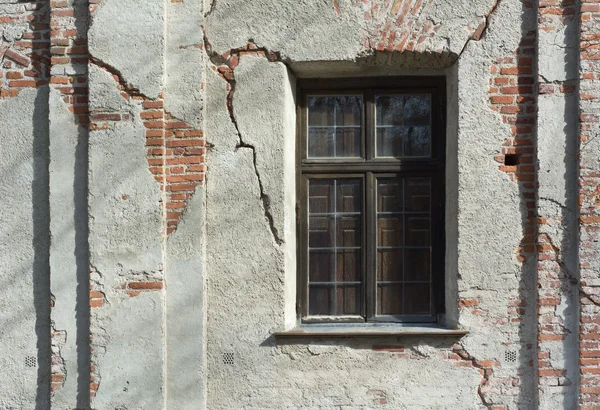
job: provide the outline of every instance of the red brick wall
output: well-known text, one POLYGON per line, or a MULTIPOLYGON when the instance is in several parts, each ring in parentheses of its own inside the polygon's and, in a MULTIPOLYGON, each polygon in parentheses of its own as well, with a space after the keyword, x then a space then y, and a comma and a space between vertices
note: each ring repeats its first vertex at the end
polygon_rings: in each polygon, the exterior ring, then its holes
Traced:
POLYGON ((10 41, 5 40, 0 35, 0 98, 16 97, 22 89, 39 87, 48 84, 50 64, 50 40, 49 36, 47 0, 39 0, 8 5, 4 7, 12 7, 12 14, 6 15, 0 15, 0 33, 12 26, 27 27, 21 36, 10 41))
POLYGON ((579 261, 582 291, 581 295, 580 332, 580 410, 600 410, 600 241, 600 150, 595 139, 599 132, 600 113, 599 108, 600 95, 599 91, 600 81, 600 1, 583 0, 581 4, 580 27, 580 146, 580 199, 580 238, 579 261))

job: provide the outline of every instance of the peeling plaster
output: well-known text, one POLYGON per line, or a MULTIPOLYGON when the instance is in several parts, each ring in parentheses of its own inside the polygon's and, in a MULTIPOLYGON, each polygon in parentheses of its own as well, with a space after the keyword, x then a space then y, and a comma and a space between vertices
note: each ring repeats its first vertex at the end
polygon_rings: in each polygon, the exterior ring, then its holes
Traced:
MULTIPOLYGON (((192 133, 190 138, 196 138, 204 136, 202 130, 195 129, 190 125, 174 116, 164 108, 164 103, 162 100, 164 93, 159 94, 156 98, 151 98, 132 85, 127 82, 120 71, 114 67, 90 55, 90 63, 95 65, 103 69, 112 74, 120 87, 127 96, 126 99, 140 99, 151 102, 160 100, 160 104, 154 108, 152 102, 150 108, 146 108, 145 103, 143 108, 152 112, 162 112, 161 117, 144 117, 144 111, 140 115, 142 120, 147 122, 158 121, 163 122, 161 138, 165 141, 162 144, 164 152, 157 154, 153 153, 153 146, 148 146, 149 153, 148 158, 150 170, 157 167, 156 164, 151 164, 152 159, 157 158, 162 158, 162 174, 155 175, 155 179, 161 186, 168 185, 170 176, 166 174, 165 168, 168 164, 169 159, 166 152, 171 142, 177 143, 177 129, 180 128, 184 129, 181 136, 192 133), (165 135, 168 131, 172 136, 165 135), (176 125, 172 128, 169 128, 172 124, 176 125)), ((184 205, 177 216, 170 217, 170 213, 175 213, 176 210, 169 209, 172 203, 170 193, 166 192, 166 197, 161 199, 165 208, 165 225, 164 232, 168 235, 172 234, 176 229, 181 217, 185 211, 187 206, 198 185, 203 181, 197 173, 199 171, 193 171, 194 175, 184 174, 181 181, 193 185, 193 188, 189 194, 184 200, 184 205), (191 178, 197 176, 196 180, 191 178)), ((204 141, 198 138, 196 142, 199 150, 204 146, 204 141)), ((185 151, 189 148, 181 148, 185 151)), ((188 167, 188 172, 191 168, 192 167, 188 167)))

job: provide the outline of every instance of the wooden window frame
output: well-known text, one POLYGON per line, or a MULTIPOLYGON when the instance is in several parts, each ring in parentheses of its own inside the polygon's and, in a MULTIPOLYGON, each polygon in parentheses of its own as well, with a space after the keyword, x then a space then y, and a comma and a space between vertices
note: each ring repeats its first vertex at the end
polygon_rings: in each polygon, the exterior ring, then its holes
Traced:
POLYGON ((301 323, 363 323, 368 322, 438 323, 445 310, 445 285, 444 278, 445 262, 445 169, 446 139, 446 78, 442 76, 380 77, 333 79, 298 79, 297 130, 296 146, 297 240, 297 320, 301 323), (432 293, 432 316, 403 315, 399 316, 376 316, 376 252, 373 248, 376 243, 376 189, 376 173, 378 177, 392 176, 411 177, 431 177, 432 197, 431 201, 432 293), (362 278, 363 282, 361 302, 363 316, 308 316, 308 176, 321 178, 332 177, 363 178, 362 234, 363 238, 362 278), (375 158, 375 95, 388 94, 424 94, 431 94, 431 156, 426 158, 421 157, 407 158, 375 158), (307 127, 308 119, 307 96, 330 95, 363 95, 363 113, 361 121, 361 158, 307 158, 307 127))

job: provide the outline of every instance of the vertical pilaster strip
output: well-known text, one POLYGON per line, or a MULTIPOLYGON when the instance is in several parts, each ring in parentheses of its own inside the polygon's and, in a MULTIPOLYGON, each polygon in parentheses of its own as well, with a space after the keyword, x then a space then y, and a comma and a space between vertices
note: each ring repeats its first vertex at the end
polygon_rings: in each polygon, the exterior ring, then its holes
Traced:
POLYGON ((537 239, 538 309, 538 384, 540 409, 575 408, 579 375, 578 360, 578 312, 577 225, 577 76, 577 3, 573 1, 552 1, 540 0, 538 13, 538 123, 537 127, 538 189, 537 195, 538 225, 537 239))
POLYGON ((51 55, 50 104, 50 216, 51 244, 50 253, 51 287, 54 305, 52 312, 52 337, 53 347, 52 368, 53 405, 59 408, 89 408, 90 366, 89 333, 89 277, 88 254, 87 199, 88 90, 87 77, 88 52, 87 47, 88 1, 52 0, 50 4, 50 51, 51 55))
POLYGON ((0 301, 0 344, 3 348, 0 357, 0 367, 4 372, 0 387, 0 401, 5 408, 49 408, 51 389, 50 372, 51 343, 50 336, 50 310, 51 303, 49 261, 50 232, 49 217, 48 86, 49 58, 49 0, 30 0, 26 1, 0 1, 0 134, 2 157, 0 168, 4 205, 0 211, 1 230, 0 239, 0 281, 3 285, 0 301))
POLYGON ((579 123, 580 131, 579 154, 579 208, 580 216, 579 237, 580 241, 579 264, 581 275, 580 350, 579 355, 581 374, 579 396, 581 410, 600 410, 600 234, 600 137, 600 114, 600 1, 583 0, 580 7, 579 54, 579 123))
POLYGON ((205 300, 204 239, 204 205, 205 201, 204 174, 206 170, 204 162, 205 148, 203 129, 203 82, 204 58, 202 25, 203 21, 203 9, 201 1, 166 0, 165 68, 166 74, 164 105, 164 206, 166 210, 165 229, 166 239, 165 252, 166 308, 166 409, 201 409, 205 407, 204 368, 205 364, 204 333, 205 300))
POLYGON ((93 288, 91 319, 92 371, 95 379, 92 386, 92 408, 120 408, 134 400, 136 408, 161 409, 165 407, 164 332, 164 217, 163 200, 164 172, 162 152, 164 145, 164 116, 163 109, 165 0, 140 0, 123 2, 116 0, 90 0, 91 25, 88 32, 89 60, 89 108, 90 112, 89 155, 89 211, 91 284, 93 288))

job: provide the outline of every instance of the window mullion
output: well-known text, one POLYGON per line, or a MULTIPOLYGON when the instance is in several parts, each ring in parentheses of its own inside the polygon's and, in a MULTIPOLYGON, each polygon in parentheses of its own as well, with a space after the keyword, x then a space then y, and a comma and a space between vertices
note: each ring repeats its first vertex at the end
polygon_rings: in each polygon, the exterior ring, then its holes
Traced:
POLYGON ((376 208, 375 177, 373 172, 367 172, 365 180, 366 186, 366 206, 364 216, 366 223, 366 259, 365 284, 366 316, 367 320, 372 319, 376 313, 376 250, 377 246, 376 241, 376 208))

